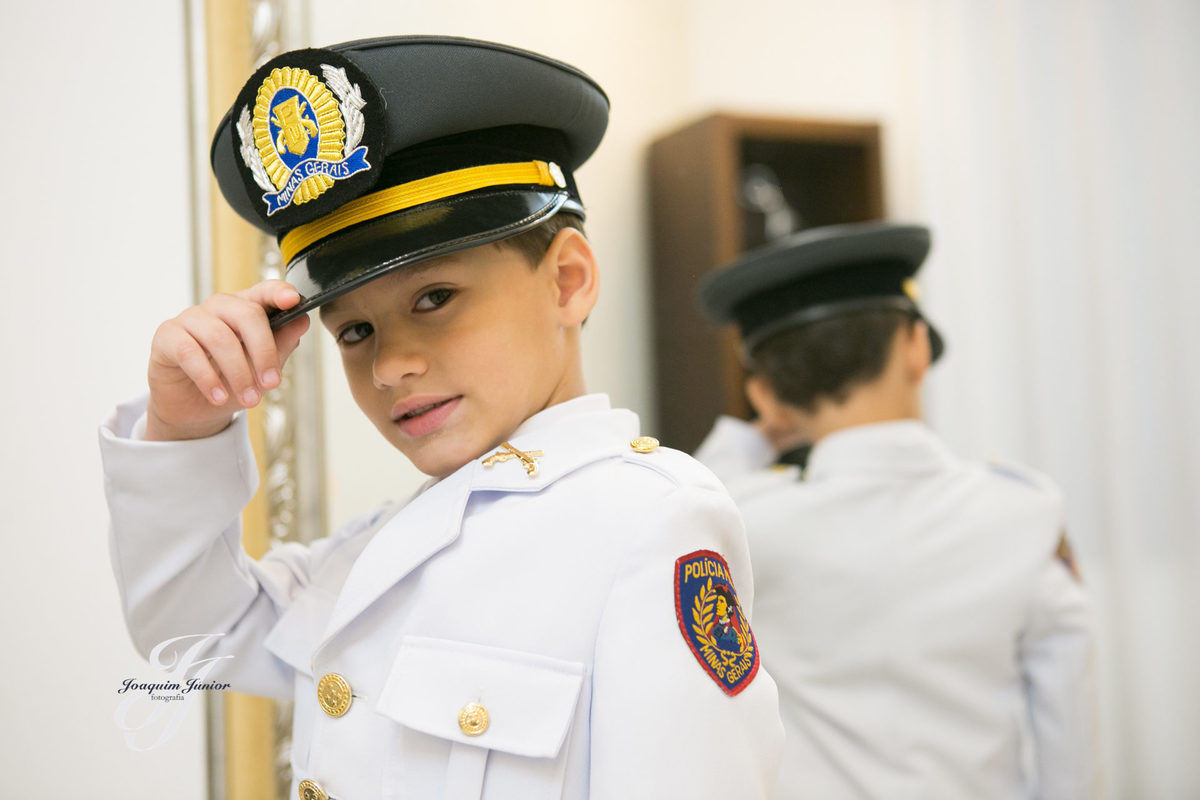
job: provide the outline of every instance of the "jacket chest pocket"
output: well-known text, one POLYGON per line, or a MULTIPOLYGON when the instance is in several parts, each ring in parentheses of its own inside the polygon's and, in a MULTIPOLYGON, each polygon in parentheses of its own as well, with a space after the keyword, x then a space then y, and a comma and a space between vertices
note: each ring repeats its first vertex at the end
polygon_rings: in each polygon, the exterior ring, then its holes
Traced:
POLYGON ((582 664, 529 653, 438 639, 405 636, 378 700, 375 711, 412 731, 434 739, 399 755, 401 779, 407 785, 441 786, 444 800, 477 800, 484 797, 560 798, 567 764, 571 730, 587 668, 582 664))

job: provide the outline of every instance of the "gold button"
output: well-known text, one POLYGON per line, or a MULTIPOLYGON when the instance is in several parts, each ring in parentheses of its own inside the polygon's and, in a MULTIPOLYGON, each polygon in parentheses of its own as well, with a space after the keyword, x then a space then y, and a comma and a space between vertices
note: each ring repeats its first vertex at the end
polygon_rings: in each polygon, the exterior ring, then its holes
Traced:
POLYGON ((630 445, 633 450, 639 453, 649 453, 659 447, 660 443, 657 439, 647 436, 641 436, 631 441, 630 445))
POLYGON ((330 673, 323 676, 318 683, 317 692, 320 706, 329 716, 340 717, 346 713, 352 702, 352 692, 349 683, 341 676, 335 673, 330 673))
POLYGON ((298 793, 301 800, 329 800, 328 796, 321 786, 315 782, 307 779, 301 781, 298 786, 298 793))
POLYGON ((463 732, 470 737, 478 736, 485 732, 489 725, 489 715, 484 707, 475 703, 469 703, 463 707, 458 716, 458 723, 463 732))

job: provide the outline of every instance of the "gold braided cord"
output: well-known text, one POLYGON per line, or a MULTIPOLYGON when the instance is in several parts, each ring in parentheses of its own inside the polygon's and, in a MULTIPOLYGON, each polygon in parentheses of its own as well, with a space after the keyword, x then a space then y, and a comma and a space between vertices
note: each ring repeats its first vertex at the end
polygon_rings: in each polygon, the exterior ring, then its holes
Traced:
POLYGON ((546 161, 531 161, 485 165, 461 169, 426 177, 369 194, 347 203, 331 213, 314 221, 297 227, 284 236, 280 246, 284 264, 290 263, 295 256, 317 241, 355 224, 427 203, 484 188, 513 184, 560 185, 546 161))

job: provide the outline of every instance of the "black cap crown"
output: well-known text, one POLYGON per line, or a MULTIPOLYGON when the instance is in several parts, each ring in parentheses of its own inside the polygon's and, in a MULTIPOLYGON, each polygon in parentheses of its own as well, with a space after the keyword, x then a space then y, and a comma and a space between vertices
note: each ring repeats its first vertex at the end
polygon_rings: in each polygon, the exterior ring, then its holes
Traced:
MULTIPOLYGON (((712 274, 700 288, 701 307, 715 323, 737 322, 747 352, 777 333, 812 322, 858 312, 892 308, 921 316, 914 277, 930 249, 930 231, 922 226, 875 221, 809 228, 747 253, 727 267, 712 274)), ((945 350, 941 335, 929 324, 934 360, 945 350)))

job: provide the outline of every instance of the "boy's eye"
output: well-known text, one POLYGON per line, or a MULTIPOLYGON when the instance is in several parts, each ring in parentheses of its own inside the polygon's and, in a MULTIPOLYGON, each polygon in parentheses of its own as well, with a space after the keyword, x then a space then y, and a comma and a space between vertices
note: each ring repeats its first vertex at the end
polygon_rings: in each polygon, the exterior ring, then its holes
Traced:
POLYGON ((418 311, 429 311, 440 307, 446 303, 454 294, 454 290, 447 288, 437 288, 424 293, 416 302, 414 309, 418 311))
POLYGON ((355 344, 365 339, 373 333, 373 328, 369 323, 362 322, 352 324, 341 330, 336 337, 338 343, 344 345, 355 344))

